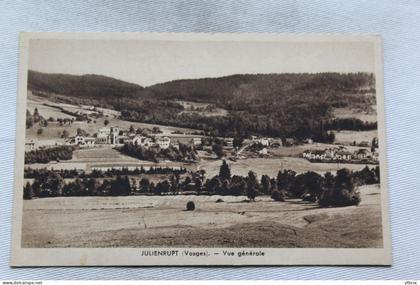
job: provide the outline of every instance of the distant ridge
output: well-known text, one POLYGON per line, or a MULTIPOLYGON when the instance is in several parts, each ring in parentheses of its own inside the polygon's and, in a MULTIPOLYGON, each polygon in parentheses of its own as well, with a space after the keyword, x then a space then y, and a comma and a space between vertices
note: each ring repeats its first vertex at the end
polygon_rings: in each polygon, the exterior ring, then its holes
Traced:
POLYGON ((374 75, 369 73, 352 73, 348 74, 330 73, 302 74, 236 74, 228 76, 210 78, 174 80, 145 87, 106 76, 90 74, 86 75, 52 74, 29 70, 28 76, 28 90, 59 94, 78 98, 111 99, 138 96, 148 99, 152 94, 154 99, 179 99, 208 102, 226 102, 239 99, 250 101, 265 99, 275 99, 291 92, 296 94, 312 92, 325 94, 325 92, 338 94, 365 89, 370 89, 374 91, 374 75))
POLYGON ((144 87, 106 76, 92 74, 84 75, 52 74, 29 70, 28 75, 28 89, 34 91, 38 91, 65 95, 73 97, 90 98, 95 98, 100 99, 106 97, 118 97, 133 96, 139 93, 144 87))
MULTIPOLYGON (((120 111, 122 120, 183 127, 203 130, 212 136, 246 136, 257 134, 275 137, 286 136, 302 139, 312 138, 320 142, 331 142, 334 138, 324 128, 325 122, 332 123, 334 108, 345 108, 353 110, 359 114, 375 112, 373 107, 376 103, 374 75, 369 73, 352 73, 348 74, 332 73, 300 74, 238 74, 225 77, 176 80, 145 87, 108 77, 96 75, 84 75, 80 76, 61 74, 46 74, 29 70, 28 88, 52 99, 72 104, 84 104, 110 108, 120 111), (197 112, 184 112, 184 107, 178 100, 208 103, 210 109, 216 107, 226 110, 226 115, 221 115, 208 117, 197 112)), ((364 124, 353 119, 352 123, 364 124)))

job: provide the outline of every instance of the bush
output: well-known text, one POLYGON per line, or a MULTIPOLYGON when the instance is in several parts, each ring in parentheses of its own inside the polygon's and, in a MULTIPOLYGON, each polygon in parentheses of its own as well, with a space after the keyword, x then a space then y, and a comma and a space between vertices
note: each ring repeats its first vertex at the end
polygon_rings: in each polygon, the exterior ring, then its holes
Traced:
POLYGON ((274 190, 271 195, 271 198, 276 201, 284 202, 285 201, 284 196, 284 194, 278 190, 274 190))
POLYGON ((195 209, 195 203, 193 201, 189 201, 186 206, 187 211, 194 211, 195 209))
POLYGON ((319 205, 322 207, 330 207, 328 206, 337 207, 343 207, 348 206, 359 205, 361 201, 360 193, 359 193, 355 191, 350 191, 343 189, 342 190, 328 191, 324 193, 321 194, 319 201, 319 205))
POLYGON ((357 205, 361 202, 361 198, 359 193, 356 190, 352 175, 348 169, 339 169, 337 173, 334 183, 326 183, 325 188, 320 194, 318 203, 322 207, 329 207, 327 206, 339 207, 357 205))

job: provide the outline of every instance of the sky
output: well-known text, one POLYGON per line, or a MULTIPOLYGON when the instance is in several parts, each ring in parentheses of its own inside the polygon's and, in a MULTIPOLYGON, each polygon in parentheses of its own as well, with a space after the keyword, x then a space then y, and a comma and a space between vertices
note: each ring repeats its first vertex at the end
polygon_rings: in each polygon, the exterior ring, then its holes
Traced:
POLYGON ((217 77, 235 74, 275 73, 353 72, 374 72, 374 48, 371 42, 267 42, 209 41, 174 41, 106 40, 30 39, 28 69, 49 73, 63 73, 79 75, 86 74, 96 74, 108 76, 145 86, 178 79, 190 79, 208 77, 217 77))

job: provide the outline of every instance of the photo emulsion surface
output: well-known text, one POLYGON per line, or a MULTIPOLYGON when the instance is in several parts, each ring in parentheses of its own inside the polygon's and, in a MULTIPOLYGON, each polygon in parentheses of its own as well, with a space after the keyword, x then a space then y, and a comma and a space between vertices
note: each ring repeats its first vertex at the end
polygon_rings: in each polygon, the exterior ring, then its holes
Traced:
POLYGON ((15 210, 12 257, 12 265, 178 265, 391 264, 388 225, 381 50, 380 38, 373 37, 262 35, 91 34, 41 34, 22 34, 15 186, 15 210))

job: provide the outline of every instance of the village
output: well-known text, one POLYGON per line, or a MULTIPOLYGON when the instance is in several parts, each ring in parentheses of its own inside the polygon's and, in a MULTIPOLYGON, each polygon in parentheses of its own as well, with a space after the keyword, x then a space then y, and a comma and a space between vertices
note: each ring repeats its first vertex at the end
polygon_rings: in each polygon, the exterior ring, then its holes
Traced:
MULTIPOLYGON (((53 139, 41 140, 34 138, 25 140, 25 150, 26 152, 66 145, 86 149, 98 148, 106 146, 111 147, 118 147, 125 144, 129 144, 146 149, 155 149, 164 150, 170 148, 178 149, 181 142, 190 146, 197 150, 203 150, 212 153, 211 143, 207 142, 208 137, 201 135, 195 135, 182 133, 162 134, 158 127, 152 131, 146 130, 122 129, 116 126, 106 126, 97 129, 97 131, 93 136, 85 135, 81 132, 72 137, 67 138, 63 144, 58 141, 53 139)), ((246 150, 261 157, 268 157, 270 154, 270 149, 303 145, 310 147, 301 153, 301 157, 306 159, 311 162, 322 162, 327 163, 336 162, 377 164, 379 161, 379 156, 374 145, 370 145, 369 142, 362 142, 357 146, 345 146, 340 144, 334 145, 325 145, 325 149, 320 149, 320 144, 315 142, 310 138, 304 140, 300 142, 292 138, 275 138, 255 136, 249 138, 241 139, 235 143, 235 138, 218 138, 222 143, 223 148, 227 153, 228 158, 233 161, 247 158, 244 154, 246 150)), ((375 140, 371 143, 376 144, 375 140)))

